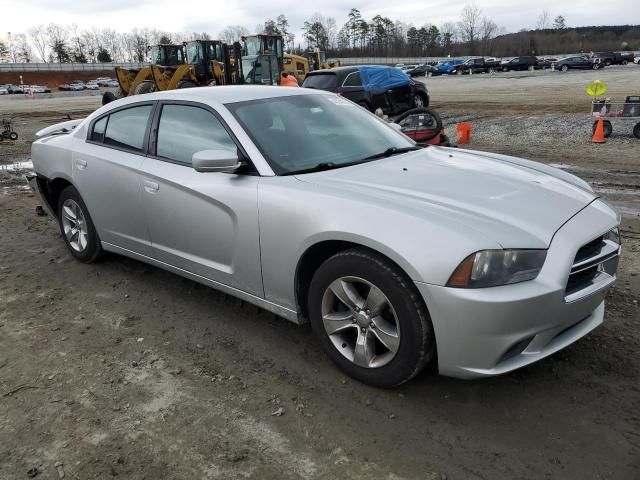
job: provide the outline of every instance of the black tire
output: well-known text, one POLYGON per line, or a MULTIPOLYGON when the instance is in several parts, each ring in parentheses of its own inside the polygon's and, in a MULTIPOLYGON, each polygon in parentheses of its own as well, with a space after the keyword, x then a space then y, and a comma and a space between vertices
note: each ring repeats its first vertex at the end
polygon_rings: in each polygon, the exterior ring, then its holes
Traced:
POLYGON ((621 64, 624 66, 626 66, 628 64, 628 60, 622 60, 621 64))
POLYGON ((560 69, 563 72, 567 72, 569 70, 569 66, 565 64, 566 65, 562 65, 560 69))
POLYGON ((600 68, 600 64, 598 63, 594 63, 592 67, 595 70, 599 70, 600 68))
POLYGON ((176 86, 176 89, 193 88, 198 86, 197 84, 190 80, 180 80, 176 86))
POLYGON ((9 139, 14 141, 18 139, 18 133, 14 131, 13 131, 9 133, 9 139))
MULTIPOLYGON (((604 136, 605 138, 609 138, 612 133, 612 125, 610 121, 608 120, 603 120, 603 130, 604 136)), ((592 128, 592 131, 594 134, 597 127, 598 122, 596 121, 595 121, 592 128)))
POLYGON ((426 307, 419 293, 407 275, 395 265, 383 257, 366 249, 356 248, 338 253, 324 262, 315 273, 310 285, 308 304, 310 320, 313 331, 327 354, 336 365, 353 378, 370 385, 387 388, 399 385, 409 380, 419 373, 434 358, 436 349, 432 324, 426 307), (346 276, 357 277, 376 285, 388 299, 396 314, 400 332, 398 348, 392 359, 382 366, 371 368, 358 366, 338 351, 325 330, 322 317, 322 304, 324 295, 330 284, 340 278, 346 276))
POLYGON ((107 91, 103 93, 102 98, 102 104, 103 106, 111 102, 116 100, 116 97, 114 93, 110 91, 107 91))
POLYGON ((57 208, 58 220, 62 237, 66 244, 69 251, 75 258, 84 263, 91 263, 98 259, 102 252, 100 241, 87 208, 76 188, 72 186, 67 186, 61 193, 58 202, 57 208), (74 201, 81 209, 85 220, 87 232, 87 245, 82 251, 78 251, 72 247, 64 231, 63 218, 63 204, 68 199, 74 201))
POLYGON ((134 91, 134 95, 138 95, 150 93, 154 92, 156 89, 156 87, 153 81, 143 81, 137 85, 134 91))
POLYGON ((633 133, 636 138, 640 139, 640 122, 636 124, 633 129, 633 133))

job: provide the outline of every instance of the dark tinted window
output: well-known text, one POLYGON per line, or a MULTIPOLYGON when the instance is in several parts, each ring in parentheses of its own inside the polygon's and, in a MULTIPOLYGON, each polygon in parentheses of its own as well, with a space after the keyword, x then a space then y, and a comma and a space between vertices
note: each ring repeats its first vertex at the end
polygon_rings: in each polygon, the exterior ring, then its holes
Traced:
POLYGON ((105 117, 94 123, 91 139, 93 141, 102 143, 104 139, 105 128, 107 124, 108 116, 105 117))
POLYGON ((223 126, 212 113, 202 108, 182 105, 165 105, 162 109, 159 125, 156 152, 157 156, 190 165, 194 153, 205 150, 230 150, 235 152, 237 147, 223 126))
POLYGON ((110 115, 104 140, 105 144, 137 151, 142 151, 144 143, 145 133, 150 113, 152 109, 151 105, 134 107, 118 111, 110 115))
POLYGON ((349 74, 345 80, 343 84, 343 86, 354 87, 358 87, 362 86, 361 78, 359 72, 354 72, 350 74, 349 74))
POLYGON ((313 88, 335 92, 337 87, 337 79, 335 74, 318 74, 314 75, 308 75, 304 81, 302 86, 306 88, 313 88))

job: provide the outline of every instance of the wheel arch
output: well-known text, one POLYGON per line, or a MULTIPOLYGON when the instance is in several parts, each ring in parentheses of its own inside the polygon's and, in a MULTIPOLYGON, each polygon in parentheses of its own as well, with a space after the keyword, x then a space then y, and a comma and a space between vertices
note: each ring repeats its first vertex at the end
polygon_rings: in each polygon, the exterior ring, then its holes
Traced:
POLYGON ((369 242, 363 242, 359 239, 322 239, 307 247, 299 259, 295 270, 294 283, 294 289, 296 305, 300 317, 305 322, 308 318, 307 297, 309 290, 309 285, 313 276, 322 263, 337 253, 354 248, 360 248, 380 256, 394 265, 412 281, 417 278, 417 274, 409 262, 399 255, 380 245, 374 245, 369 242))
POLYGON ((52 211, 57 215, 58 211, 57 207, 58 205, 58 201, 63 190, 69 186, 75 186, 68 178, 62 177, 56 177, 54 178, 45 180, 44 188, 42 192, 52 211))

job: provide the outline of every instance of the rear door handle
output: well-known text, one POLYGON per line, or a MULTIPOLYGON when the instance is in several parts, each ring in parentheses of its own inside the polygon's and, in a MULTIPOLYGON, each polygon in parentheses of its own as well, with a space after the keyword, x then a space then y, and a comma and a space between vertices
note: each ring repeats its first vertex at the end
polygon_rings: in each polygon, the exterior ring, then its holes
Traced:
POLYGON ((154 193, 158 192, 159 188, 159 184, 154 182, 144 180, 143 184, 144 188, 148 193, 154 193))
POLYGON ((83 170, 87 168, 87 161, 82 159, 76 159, 76 164, 78 168, 79 169, 83 170))

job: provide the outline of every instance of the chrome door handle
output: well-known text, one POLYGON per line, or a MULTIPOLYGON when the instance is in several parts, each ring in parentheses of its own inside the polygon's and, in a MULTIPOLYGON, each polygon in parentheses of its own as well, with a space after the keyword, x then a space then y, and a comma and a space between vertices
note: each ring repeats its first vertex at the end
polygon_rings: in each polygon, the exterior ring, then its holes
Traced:
POLYGON ((159 189, 159 184, 154 182, 148 181, 144 181, 143 184, 145 190, 149 193, 156 193, 159 189))
POLYGON ((82 170, 86 169, 87 167, 87 160, 77 159, 76 162, 77 167, 82 170))

